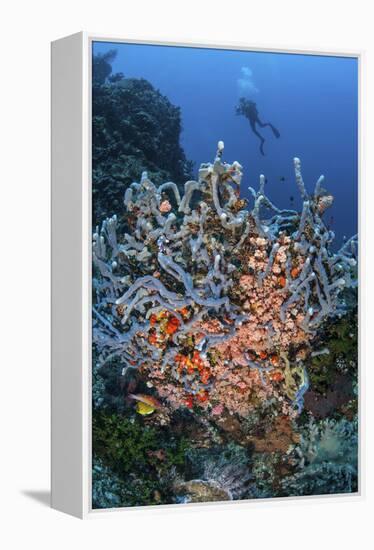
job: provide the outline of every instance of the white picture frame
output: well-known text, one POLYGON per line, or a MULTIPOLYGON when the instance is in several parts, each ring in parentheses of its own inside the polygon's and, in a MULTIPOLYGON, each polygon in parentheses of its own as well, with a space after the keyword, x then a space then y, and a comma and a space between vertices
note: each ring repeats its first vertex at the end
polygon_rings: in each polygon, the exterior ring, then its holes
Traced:
MULTIPOLYGON (((52 175, 52 384, 52 448, 51 452, 52 470, 51 484, 52 490, 52 507, 80 518, 85 518, 112 513, 118 514, 132 508, 109 510, 92 510, 91 503, 91 314, 91 241, 92 237, 91 216, 91 51, 92 41, 124 42, 233 49, 342 56, 357 58, 359 66, 359 81, 361 90, 363 52, 313 51, 256 47, 246 44, 183 44, 145 40, 139 41, 96 35, 83 32, 52 42, 52 175)), ((360 488, 358 493, 338 497, 350 500, 360 498, 363 492, 362 443, 360 435, 360 488)), ((361 133, 359 127, 359 166, 362 161, 361 133)), ((245 501, 234 505, 259 505, 259 501, 245 501)), ((207 506, 230 506, 234 503, 212 503, 207 506)), ((360 419, 360 430, 362 426, 362 396, 361 392, 360 419)), ((297 497, 317 499, 337 497, 330 495, 321 497, 297 497)), ((361 388, 363 372, 360 367, 359 379, 361 388)))

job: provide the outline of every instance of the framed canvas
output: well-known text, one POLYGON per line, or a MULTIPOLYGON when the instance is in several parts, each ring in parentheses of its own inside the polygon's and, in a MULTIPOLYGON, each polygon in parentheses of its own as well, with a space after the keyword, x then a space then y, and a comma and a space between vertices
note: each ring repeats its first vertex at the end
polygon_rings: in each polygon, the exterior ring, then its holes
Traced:
POLYGON ((80 517, 142 507, 174 507, 310 497, 359 497, 362 484, 360 462, 359 292, 358 224, 360 143, 359 112, 361 58, 360 53, 285 51, 240 45, 177 44, 109 38, 79 33, 52 43, 52 507, 80 517))

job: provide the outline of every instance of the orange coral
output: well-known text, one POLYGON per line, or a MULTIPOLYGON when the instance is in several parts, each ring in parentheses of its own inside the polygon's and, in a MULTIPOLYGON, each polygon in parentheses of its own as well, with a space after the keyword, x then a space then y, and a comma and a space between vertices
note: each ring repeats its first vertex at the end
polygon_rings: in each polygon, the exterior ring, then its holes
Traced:
MULTIPOLYGON (((282 307, 290 295, 286 287, 286 263, 291 255, 298 266, 291 269, 291 277, 295 278, 299 274, 305 260, 301 257, 295 257, 295 251, 290 249, 292 243, 288 237, 282 236, 279 240, 279 247, 271 269, 266 271, 270 253, 267 240, 260 237, 249 237, 249 244, 252 248, 246 257, 242 258, 243 272, 232 291, 243 312, 247 312, 247 318, 235 328, 234 333, 218 343, 211 349, 214 357, 213 363, 209 353, 206 358, 196 349, 177 353, 174 358, 177 376, 173 375, 172 364, 162 369, 156 365, 150 366, 149 376, 157 381, 158 394, 167 400, 172 408, 200 406, 212 411, 225 410, 229 413, 245 416, 257 406, 258 402, 278 395, 284 375, 280 369, 279 352, 288 352, 290 347, 306 346, 311 336, 303 330, 304 304, 302 297, 281 315, 282 307), (260 281, 258 273, 267 273, 260 281)), ((148 341, 158 347, 167 346, 169 337, 176 333, 180 327, 180 320, 167 310, 150 316, 151 331, 148 341)), ((197 321, 191 328, 192 340, 196 346, 207 334, 225 335, 233 321, 227 316, 222 319, 213 318, 197 321)), ((282 414, 293 416, 292 406, 282 399, 282 414)), ((176 310, 184 319, 192 314, 187 306, 176 310)))
POLYGON ((279 370, 275 370, 275 371, 269 373, 269 378, 275 382, 279 382, 283 380, 284 379, 284 375, 279 370))
POLYGON ((300 273, 301 270, 297 267, 295 267, 291 269, 291 274, 292 278, 296 278, 300 273))
POLYGON ((180 325, 180 321, 175 317, 170 317, 166 325, 165 332, 170 335, 174 334, 178 329, 180 325))
POLYGON ((156 333, 150 333, 148 339, 149 343, 153 345, 157 344, 158 340, 156 333))
POLYGON ((185 404, 189 409, 193 408, 193 397, 194 396, 190 395, 185 399, 185 404))
POLYGON ((271 354, 270 361, 273 366, 278 366, 279 364, 279 359, 277 355, 273 354, 272 356, 271 354))

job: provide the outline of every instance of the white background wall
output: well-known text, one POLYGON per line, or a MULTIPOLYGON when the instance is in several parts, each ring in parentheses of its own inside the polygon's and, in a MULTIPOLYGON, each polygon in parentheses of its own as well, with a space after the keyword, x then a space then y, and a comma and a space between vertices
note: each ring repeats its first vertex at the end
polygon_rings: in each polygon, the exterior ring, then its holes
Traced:
POLYGON ((2 3, 0 18, 1 31, 0 138, 1 163, 0 168, 0 210, 1 276, 0 295, 0 408, 1 429, 0 434, 0 503, 1 511, 0 544, 4 549, 23 548, 108 548, 169 549, 273 548, 280 549, 372 548, 373 540, 373 388, 372 344, 373 340, 371 266, 373 259, 373 159, 374 46, 371 41, 372 25, 368 1, 300 0, 228 1, 128 0, 62 0, 14 0, 2 3), (312 501, 234 507, 229 510, 213 510, 154 512, 131 512, 116 519, 101 519, 83 522, 53 511, 40 501, 46 501, 49 487, 49 126, 49 41, 81 30, 110 35, 178 40, 236 41, 255 45, 278 46, 288 48, 365 49, 367 66, 364 143, 367 155, 363 173, 363 213, 367 221, 362 253, 366 281, 363 298, 366 314, 368 342, 363 349, 366 367, 368 472, 367 477, 367 497, 363 501, 346 503, 335 499, 316 504, 312 501))

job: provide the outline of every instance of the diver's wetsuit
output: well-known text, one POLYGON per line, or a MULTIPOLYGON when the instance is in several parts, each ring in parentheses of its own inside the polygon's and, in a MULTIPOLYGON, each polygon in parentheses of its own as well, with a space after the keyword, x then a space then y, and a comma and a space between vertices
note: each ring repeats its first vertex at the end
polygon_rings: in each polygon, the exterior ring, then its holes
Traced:
POLYGON ((279 139, 280 133, 272 124, 268 122, 264 123, 259 119, 258 112, 256 105, 253 101, 248 100, 244 98, 240 98, 239 104, 236 108, 236 113, 244 115, 248 120, 250 124, 251 128, 253 132, 260 140, 260 151, 262 155, 265 155, 263 147, 265 140, 262 135, 258 132, 256 128, 256 124, 262 128, 269 126, 273 132, 274 136, 279 139))

